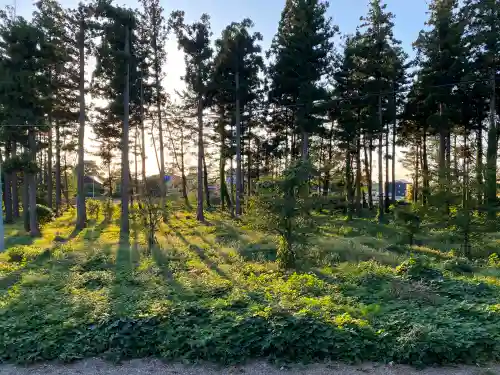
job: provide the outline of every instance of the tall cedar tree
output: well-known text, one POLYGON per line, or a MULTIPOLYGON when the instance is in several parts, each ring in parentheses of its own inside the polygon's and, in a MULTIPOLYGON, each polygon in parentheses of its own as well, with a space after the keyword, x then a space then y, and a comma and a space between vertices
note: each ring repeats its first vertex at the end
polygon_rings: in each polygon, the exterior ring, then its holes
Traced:
POLYGON ((394 38, 393 31, 394 25, 393 21, 394 15, 386 10, 387 6, 380 0, 371 0, 367 17, 360 18, 363 22, 360 29, 361 39, 359 47, 360 55, 357 59, 361 62, 359 68, 363 84, 361 90, 366 98, 365 104, 368 117, 365 131, 370 137, 378 137, 378 186, 379 191, 378 214, 379 221, 383 221, 385 208, 384 198, 383 157, 384 135, 389 133, 388 125, 395 121, 395 108, 394 91, 402 86, 400 80, 404 79, 404 61, 406 57, 400 47, 400 42, 394 38))
POLYGON ((427 121, 430 127, 431 135, 439 135, 439 151, 438 164, 440 201, 445 202, 443 211, 447 216, 449 209, 449 201, 451 138, 454 120, 454 105, 457 100, 456 84, 461 80, 463 68, 463 54, 461 40, 463 33, 463 26, 456 15, 458 0, 434 0, 429 6, 430 17, 427 24, 431 30, 421 32, 415 44, 418 52, 418 76, 424 90, 424 104, 429 115, 427 121))
MULTIPOLYGON (((496 215, 497 197, 497 165, 499 128, 497 122, 498 109, 497 96, 500 61, 500 2, 493 0, 466 0, 462 11, 463 19, 467 22, 465 37, 467 50, 471 52, 473 71, 477 73, 475 77, 481 93, 474 92, 486 102, 489 102, 489 122, 485 179, 486 183, 485 193, 489 219, 493 219, 496 215)), ((479 186, 482 186, 482 175, 477 176, 479 186)), ((480 123, 485 118, 481 115, 476 121, 480 123)), ((484 108, 478 108, 477 113, 484 113, 484 108)), ((481 173, 482 166, 478 166, 478 172, 481 173)), ((482 159, 482 155, 478 155, 478 159, 482 159)))
MULTIPOLYGON (((246 111, 258 98, 258 91, 260 83, 259 76, 263 69, 263 60, 261 54, 261 48, 257 43, 263 39, 260 33, 251 34, 249 29, 253 27, 253 21, 246 19, 239 23, 232 23, 223 30, 221 38, 216 41, 217 54, 214 63, 214 73, 211 88, 213 92, 213 98, 219 110, 230 115, 234 106, 234 118, 236 133, 236 199, 235 203, 236 215, 241 215, 242 211, 241 203, 243 192, 242 159, 242 132, 244 128, 242 122, 248 123, 248 117, 242 121, 242 117, 246 111)), ((218 125, 221 139, 221 177, 221 184, 225 185, 225 150, 224 146, 225 122, 222 117, 218 125)))
POLYGON ((204 170, 203 166, 204 158, 204 134, 203 111, 207 104, 207 95, 209 91, 208 87, 212 68, 212 57, 213 51, 210 45, 210 40, 211 34, 210 29, 209 16, 205 14, 201 16, 200 20, 191 24, 186 24, 184 18, 184 12, 180 11, 174 11, 171 16, 170 23, 177 36, 179 49, 183 50, 185 54, 186 73, 183 78, 186 83, 191 100, 196 105, 198 154, 197 177, 197 220, 202 222, 205 220, 204 215, 203 204, 204 170))
POLYGON ((273 60, 269 69, 270 85, 269 97, 271 102, 277 104, 281 110, 288 107, 293 118, 292 129, 295 134, 300 134, 302 138, 302 159, 308 159, 309 143, 309 136, 317 132, 322 121, 318 116, 324 111, 316 107, 317 102, 328 99, 328 92, 321 86, 321 81, 325 76, 330 65, 333 46, 332 39, 338 28, 332 25, 331 19, 325 18, 329 3, 318 0, 287 0, 279 24, 278 31, 273 40, 270 51, 273 60))

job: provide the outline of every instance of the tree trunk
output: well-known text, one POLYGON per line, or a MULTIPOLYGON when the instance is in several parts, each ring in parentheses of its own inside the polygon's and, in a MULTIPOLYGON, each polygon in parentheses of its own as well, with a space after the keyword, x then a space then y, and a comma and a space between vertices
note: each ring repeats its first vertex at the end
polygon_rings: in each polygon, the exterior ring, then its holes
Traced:
POLYGON ((349 144, 346 151, 346 173, 345 177, 346 181, 346 192, 347 214, 348 220, 352 220, 353 214, 353 201, 354 197, 353 196, 352 175, 351 164, 351 155, 350 144, 349 144))
POLYGON ((372 161, 368 159, 368 155, 366 143, 366 139, 363 144, 364 154, 364 160, 366 177, 367 183, 368 205, 370 210, 374 209, 373 208, 373 195, 371 169, 370 164, 368 164, 372 161))
POLYGON ((477 193, 478 205, 481 206, 483 205, 483 194, 484 190, 483 177, 483 149, 482 128, 482 124, 479 122, 478 126, 476 142, 477 146, 476 165, 476 173, 477 189, 477 193))
POLYGON ((395 116, 393 125, 392 140, 392 170, 391 168, 392 174, 392 189, 391 196, 392 202, 396 202, 396 179, 395 175, 396 163, 396 154, 395 156, 396 148, 396 137, 397 123, 396 116, 397 114, 395 109, 395 116))
POLYGON ((423 184, 423 190, 422 197, 423 205, 427 207, 430 192, 429 169, 428 165, 427 144, 427 137, 426 128, 425 127, 423 133, 422 156, 423 164, 422 162, 423 184))
POLYGON ((242 195, 242 186, 243 188, 242 179, 241 154, 241 120, 239 90, 239 72, 236 72, 235 78, 236 84, 236 92, 235 115, 236 139, 236 205, 236 217, 239 217, 242 213, 241 203, 242 195))
POLYGON ((206 203, 207 207, 211 207, 210 200, 210 192, 208 182, 208 173, 205 156, 204 154, 203 160, 203 164, 204 184, 204 188, 206 203))
POLYGON ((379 124, 380 128, 379 132, 378 141, 379 145, 378 150, 378 177, 379 189, 378 216, 378 220, 381 224, 384 220, 384 194, 383 189, 384 191, 383 178, 383 130, 382 107, 382 98, 380 93, 378 96, 378 108, 379 124))
POLYGON ((198 133, 198 151, 197 190, 197 220, 201 222, 205 221, 203 206, 203 167, 204 153, 203 120, 203 100, 200 94, 197 99, 197 111, 198 133))
POLYGON ((492 88, 490 102, 490 121, 488 133, 487 155, 486 180, 486 202, 488 209, 488 219, 493 221, 496 217, 497 193, 496 182, 497 164, 498 142, 498 130, 496 124, 496 98, 495 71, 492 70, 490 79, 492 88))
POLYGON ((52 152, 53 145, 52 144, 52 122, 50 118, 49 119, 48 139, 47 162, 47 184, 46 182, 47 188, 47 206, 53 210, 53 180, 52 176, 53 174, 52 165, 52 161, 53 157, 52 152))
POLYGON ((23 175, 22 193, 23 221, 23 225, 26 232, 30 232, 30 222, 29 199, 29 183, 28 172, 27 174, 24 170, 23 175))
MULTIPOLYGON (((27 174, 29 194, 28 201, 29 199, 29 217, 30 235, 33 237, 37 237, 41 235, 38 225, 38 221, 36 209, 36 192, 37 186, 36 182, 35 173, 29 172, 27 174)), ((28 132, 28 140, 30 156, 30 161, 35 162, 36 160, 36 149, 35 130, 31 127, 28 132)))
POLYGON ((84 142, 85 138, 85 69, 85 26, 83 18, 80 22, 79 41, 79 103, 80 107, 79 112, 78 154, 77 175, 77 216, 75 229, 81 230, 86 226, 87 218, 86 212, 84 176, 85 176, 85 162, 84 158, 85 154, 84 142))
MULTIPOLYGON (((163 139, 162 113, 161 108, 161 89, 160 72, 162 61, 160 61, 159 50, 158 42, 156 33, 153 33, 152 44, 153 44, 154 60, 154 69, 156 92, 156 101, 158 116, 159 143, 160 169, 160 177, 161 183, 160 185, 161 201, 162 210, 165 210, 166 206, 166 195, 165 172, 164 140, 163 139)), ((163 218, 165 222, 167 218, 166 212, 164 212, 163 218)))
POLYGON ((389 143, 389 126, 387 126, 385 134, 385 172, 384 197, 385 203, 384 201, 386 213, 388 211, 390 205, 389 198, 389 143))
POLYGON ((186 207, 190 206, 189 202, 187 186, 187 179, 185 174, 184 153, 184 136, 182 128, 181 131, 181 138, 180 142, 181 146, 180 155, 180 166, 182 182, 182 192, 183 198, 185 202, 186 207))
POLYGON ((147 179, 146 178, 146 160, 145 139, 144 108, 143 81, 142 70, 141 72, 140 95, 141 108, 140 109, 140 120, 141 142, 141 169, 142 183, 143 189, 142 189, 142 194, 147 195, 146 183, 147 179))
MULTIPOLYGON (((13 215, 14 219, 20 217, 19 202, 18 182, 18 178, 17 173, 15 170, 12 174, 12 197, 13 215)), ((13 141, 12 144, 12 157, 15 157, 17 154, 17 145, 15 141, 13 141)))
POLYGON ((418 201, 419 181, 419 162, 420 158, 419 151, 419 147, 417 143, 416 147, 415 168, 415 182, 412 191, 413 196, 412 197, 412 201, 415 203, 419 202, 418 201))
POLYGON ((362 177, 361 170, 361 159, 360 155, 361 151, 360 138, 358 135, 356 142, 356 176, 355 189, 356 187, 355 194, 356 194, 355 201, 355 208, 358 216, 359 215, 361 214, 361 175, 362 177))
MULTIPOLYGON (((12 194, 12 179, 13 171, 8 171, 7 173, 4 169, 4 194, 5 200, 4 198, 5 212, 5 223, 13 223, 13 217, 12 194)), ((6 156, 6 160, 12 158, 10 142, 6 142, 6 148, 5 152, 6 156)))
POLYGON ((56 216, 60 216, 61 212, 62 191, 61 187, 62 183, 61 182, 61 147, 60 130, 59 125, 56 120, 55 132, 56 138, 56 149, 55 172, 55 208, 56 216))
POLYGON ((64 195, 66 203, 66 209, 68 209, 72 206, 70 201, 69 192, 69 185, 68 172, 67 159, 67 155, 65 151, 64 158, 64 182, 65 180, 64 187, 64 195))
MULTIPOLYGON (((129 178, 129 108, 130 82, 130 41, 130 28, 127 26, 125 30, 125 58, 127 59, 126 66, 124 94, 124 111, 122 135, 121 148, 122 146, 121 181, 121 206, 120 229, 120 237, 128 239, 129 233, 129 187, 130 183, 129 178)), ((161 186, 164 186, 164 182, 162 178, 161 186)))

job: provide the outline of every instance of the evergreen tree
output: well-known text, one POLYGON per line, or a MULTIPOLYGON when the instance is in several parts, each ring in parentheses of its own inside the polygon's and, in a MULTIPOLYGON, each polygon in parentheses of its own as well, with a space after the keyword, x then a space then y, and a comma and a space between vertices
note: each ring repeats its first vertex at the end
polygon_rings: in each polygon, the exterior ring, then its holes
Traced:
POLYGON ((191 24, 186 24, 184 20, 184 12, 180 11, 174 11, 171 16, 170 23, 177 36, 179 49, 183 50, 185 54, 186 73, 183 78, 187 86, 190 98, 190 102, 194 104, 196 109, 197 125, 198 163, 197 190, 197 220, 203 222, 204 220, 203 202, 204 172, 203 168, 204 156, 204 135, 203 112, 208 103, 207 98, 209 81, 211 73, 213 52, 210 46, 210 38, 211 34, 210 30, 209 17, 205 14, 201 16, 200 20, 191 24))
POLYGON ((282 14, 277 33, 273 40, 270 51, 273 61, 269 69, 269 76, 271 82, 269 96, 271 102, 281 107, 289 107, 293 120, 293 132, 302 136, 302 159, 308 159, 309 143, 309 136, 317 132, 322 121, 318 116, 326 114, 324 109, 318 109, 317 102, 328 99, 328 93, 320 83, 327 73, 332 55, 333 44, 332 39, 337 29, 325 15, 329 4, 318 0, 287 0, 282 14))

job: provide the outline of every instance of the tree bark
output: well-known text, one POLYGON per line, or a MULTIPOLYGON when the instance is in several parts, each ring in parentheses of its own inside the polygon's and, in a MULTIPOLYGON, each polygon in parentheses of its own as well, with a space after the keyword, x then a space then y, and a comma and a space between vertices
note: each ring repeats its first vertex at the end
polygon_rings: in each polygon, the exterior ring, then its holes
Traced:
POLYGON ((378 96, 378 107, 379 127, 380 125, 378 140, 379 145, 378 150, 378 177, 379 189, 378 216, 378 220, 381 224, 384 220, 384 194, 383 189, 384 191, 383 178, 383 129, 382 106, 382 98, 380 93, 378 96))
POLYGON ((141 142, 141 167, 142 183, 143 189, 141 189, 141 193, 145 195, 147 194, 146 187, 146 161, 145 140, 144 107, 144 98, 143 81, 142 70, 141 72, 140 95, 141 108, 140 109, 140 120, 141 142))
MULTIPOLYGON (((33 237, 37 237, 41 235, 38 225, 38 221, 36 209, 36 191, 37 187, 35 175, 31 170, 27 175, 29 194, 28 201, 29 199, 29 217, 30 235, 33 237)), ((28 140, 30 156, 30 160, 34 163, 36 160, 36 149, 35 130, 31 127, 28 132, 28 140)))
POLYGON ((204 153, 203 120, 203 99, 201 95, 199 95, 197 101, 197 111, 198 133, 198 151, 197 190, 197 220, 201 222, 205 221, 203 206, 203 167, 204 153))
POLYGON ((355 191, 356 195, 355 200, 355 208, 358 216, 361 214, 361 175, 362 177, 361 170, 361 159, 360 155, 361 151, 360 138, 358 135, 356 142, 356 174, 355 191))
POLYGON ((493 221, 496 217, 496 205, 497 201, 496 192, 497 191, 496 184, 497 163, 498 145, 498 130, 496 124, 496 95, 495 72, 492 68, 490 80, 492 91, 491 90, 490 105, 490 121, 488 133, 487 155, 486 180, 486 202, 488 209, 488 219, 493 221))
POLYGON ((422 197, 423 205, 427 207, 430 192, 429 169, 428 165, 427 144, 427 130, 424 126, 423 136, 422 153, 423 165, 422 163, 423 183, 423 192, 422 197))
POLYGON ((481 121, 478 125, 476 140, 477 149, 476 160, 476 175, 477 191, 477 195, 478 205, 481 206, 483 205, 483 194, 484 190, 483 175, 483 147, 482 130, 482 126, 481 121))
POLYGON ((60 128, 58 123, 56 122, 55 130, 56 142, 56 149, 55 172, 55 208, 56 216, 60 216, 61 212, 62 190, 61 185, 62 187, 61 176, 61 149, 60 128))
POLYGON ((235 213, 238 218, 242 213, 241 201, 242 199, 242 186, 243 188, 242 179, 241 152, 241 120, 239 90, 239 72, 236 72, 235 78, 236 84, 236 91, 235 116, 236 138, 236 203, 236 211, 235 213))
POLYGON ((53 156, 52 153, 52 122, 50 118, 49 121, 48 139, 47 162, 47 206, 53 210, 53 181, 52 174, 53 176, 52 163, 53 156))
POLYGON ((30 222, 29 199, 29 183, 28 172, 27 174, 24 170, 23 175, 22 193, 23 221, 23 225, 26 232, 30 232, 30 222))
POLYGON ((390 205, 389 198, 389 143, 389 126, 387 126, 385 136, 385 180, 384 189, 385 209, 387 213, 390 205))
MULTIPOLYGON (((17 171, 13 171, 12 176, 12 198, 13 214, 13 218, 19 218, 20 216, 19 203, 18 180, 17 171)), ((12 157, 16 157, 17 153, 17 145, 15 141, 12 141, 12 157)))
POLYGON ((203 160, 203 164, 204 184, 204 188, 206 203, 207 207, 211 207, 210 200, 210 192, 208 182, 208 172, 205 157, 205 155, 204 154, 203 160))
POLYGON ((366 143, 366 140, 364 140, 363 148, 364 150, 364 160, 366 177, 367 183, 368 205, 370 210, 374 209, 373 208, 373 197, 372 180, 370 162, 371 160, 368 159, 368 155, 366 143))
POLYGON ((395 175, 396 163, 396 158, 395 154, 396 150, 396 140, 397 122, 396 118, 397 114, 395 108, 395 115, 393 124, 392 139, 392 190, 391 194, 392 202, 396 202, 396 179, 395 175))
POLYGON ((347 214, 348 220, 352 220, 353 214, 353 203, 354 197, 352 183, 351 157, 351 153, 350 144, 349 144, 346 151, 346 173, 345 177, 346 181, 346 192, 347 210, 347 214))
MULTIPOLYGON (((13 171, 8 171, 3 170, 4 174, 4 194, 5 200, 4 198, 5 212, 5 223, 13 223, 13 216, 12 193, 12 179, 13 171)), ((6 142, 6 148, 5 153, 6 155, 5 160, 12 158, 10 142, 6 142)))
MULTIPOLYGON (((120 237, 128 239, 129 233, 129 187, 130 183, 129 178, 129 108, 130 82, 130 29, 128 25, 125 30, 125 58, 127 59, 126 66, 124 94, 124 112, 121 147, 122 148, 121 179, 121 206, 120 229, 120 237)), ((165 185, 163 179, 161 182, 161 186, 165 185)))
POLYGON ((85 119, 86 115, 85 110, 85 26, 83 18, 80 22, 80 28, 78 36, 79 52, 79 122, 78 145, 77 183, 77 216, 75 229, 82 230, 86 225, 87 220, 86 209, 85 184, 84 186, 85 167, 84 169, 85 162, 84 158, 85 154, 84 144, 85 136, 85 119))
POLYGON ((412 201, 415 203, 419 202, 418 201, 419 181, 419 162, 420 158, 419 151, 419 146, 417 143, 416 148, 415 165, 415 182, 412 191, 413 196, 412 197, 412 201))

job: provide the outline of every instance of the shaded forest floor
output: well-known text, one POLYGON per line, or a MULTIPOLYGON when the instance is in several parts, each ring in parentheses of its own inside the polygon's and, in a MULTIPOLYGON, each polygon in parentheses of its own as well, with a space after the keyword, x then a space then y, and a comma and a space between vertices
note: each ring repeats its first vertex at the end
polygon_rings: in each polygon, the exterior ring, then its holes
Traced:
MULTIPOLYGON (((209 361, 224 364, 238 363, 253 358, 267 358, 279 364, 289 362, 312 362, 324 360, 393 362, 420 365, 455 363, 477 364, 500 360, 500 267, 480 261, 463 267, 455 257, 460 243, 451 232, 427 229, 416 239, 420 246, 403 246, 404 236, 398 228, 360 219, 348 223, 338 217, 321 217, 321 234, 311 238, 310 245, 300 250, 300 270, 284 274, 277 269, 275 237, 215 213, 206 215, 210 225, 199 225, 191 212, 179 211, 172 215, 158 235, 158 246, 148 254, 143 233, 133 224, 129 244, 119 244, 118 220, 95 219, 83 232, 74 233, 74 212, 69 212, 43 228, 44 237, 36 239, 25 236, 18 224, 6 227, 8 252, 0 255, 0 343, 0 361, 26 363, 48 360, 70 361, 97 356, 114 361, 130 358, 157 357, 170 360, 209 361), (407 261, 412 255, 423 262, 407 261)), ((478 251, 496 249, 500 234, 483 235, 478 251)))

